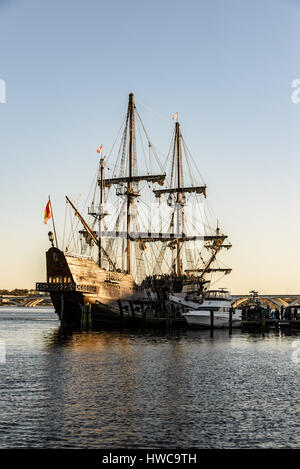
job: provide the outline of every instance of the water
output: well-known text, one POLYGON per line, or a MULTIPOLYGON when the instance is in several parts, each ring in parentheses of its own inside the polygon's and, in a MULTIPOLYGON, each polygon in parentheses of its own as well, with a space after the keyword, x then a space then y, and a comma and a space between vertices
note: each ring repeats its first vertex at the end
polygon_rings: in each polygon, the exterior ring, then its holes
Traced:
POLYGON ((292 343, 298 336, 276 333, 250 335, 236 330, 230 338, 228 331, 215 331, 213 339, 208 331, 187 331, 170 335, 105 332, 63 334, 53 311, 45 308, 2 308, 0 310, 0 339, 6 343, 6 363, 0 365, 0 448, 161 448, 165 447, 230 448, 299 448, 299 388, 300 364, 292 360, 292 343))

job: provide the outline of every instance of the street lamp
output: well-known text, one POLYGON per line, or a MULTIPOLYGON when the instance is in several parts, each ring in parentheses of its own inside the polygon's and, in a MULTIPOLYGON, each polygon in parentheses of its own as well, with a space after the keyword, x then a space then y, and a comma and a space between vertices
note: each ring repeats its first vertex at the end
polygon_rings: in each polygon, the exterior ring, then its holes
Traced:
POLYGON ((48 234, 49 241, 51 242, 52 247, 54 247, 54 237, 53 232, 49 231, 48 234))

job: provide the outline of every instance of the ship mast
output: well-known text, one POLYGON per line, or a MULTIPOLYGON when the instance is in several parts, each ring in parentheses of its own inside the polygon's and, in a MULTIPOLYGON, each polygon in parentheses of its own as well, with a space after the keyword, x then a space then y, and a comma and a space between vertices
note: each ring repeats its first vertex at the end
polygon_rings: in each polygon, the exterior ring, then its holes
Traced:
POLYGON ((133 201, 133 189, 132 191, 133 186, 132 182, 133 172, 133 151, 134 129, 134 100, 133 93, 130 93, 129 98, 128 110, 129 118, 129 180, 127 184, 127 246, 126 250, 127 254, 127 273, 131 274, 131 265, 130 242, 129 235, 130 231, 131 213, 131 208, 133 201))
MULTIPOLYGON (((160 164, 136 107, 133 93, 130 93, 125 121, 121 141, 116 161, 111 177, 105 179, 104 168, 104 159, 100 157, 100 164, 97 182, 100 190, 98 214, 92 206, 89 212, 98 222, 99 236, 87 225, 74 206, 70 203, 85 228, 83 232, 87 232, 98 248, 98 264, 101 269, 106 258, 113 270, 118 270, 118 263, 122 262, 122 271, 134 275, 139 270, 139 250, 144 249, 145 243, 151 243, 150 255, 146 253, 143 260, 151 263, 156 256, 157 243, 163 243, 156 261, 158 269, 152 272, 164 271, 165 267, 172 272, 172 277, 176 277, 182 280, 188 277, 201 279, 210 272, 223 271, 227 273, 229 269, 214 268, 213 264, 219 251, 223 248, 229 249, 232 245, 224 245, 226 235, 221 234, 219 228, 211 234, 202 233, 196 228, 194 218, 186 217, 186 207, 190 200, 190 195, 194 195, 197 201, 198 194, 206 197, 206 185, 198 185, 191 168, 189 160, 189 152, 182 135, 180 125, 177 118, 174 127, 171 146, 167 158, 170 162, 170 182, 163 188, 157 188, 152 189, 156 199, 167 195, 168 203, 171 208, 171 220, 165 233, 161 226, 158 233, 152 232, 151 224, 147 229, 143 221, 137 215, 133 210, 135 206, 135 198, 140 196, 146 186, 139 187, 140 183, 146 182, 149 189, 151 183, 164 186, 166 177, 164 169, 160 164), (140 138, 142 129, 147 140, 149 148, 158 162, 160 172, 155 174, 138 174, 137 168, 136 127, 140 138), (102 219, 107 213, 103 211, 104 193, 106 189, 110 190, 110 186, 116 186, 116 196, 121 196, 123 200, 114 229, 110 230, 107 226, 103 225, 102 219), (210 251, 209 259, 205 261, 201 256, 197 241, 208 242, 203 247, 210 251), (164 253, 166 254, 165 265, 161 268, 164 253), (134 249, 137 257, 132 259, 132 249, 134 249), (194 243, 193 253, 189 243, 194 243), (166 252, 167 248, 172 248, 172 253, 166 252), (187 177, 184 177, 184 169, 187 169, 187 177), (140 231, 140 226, 145 228, 140 231), (108 244, 105 239, 109 239, 108 244), (202 263, 200 268, 200 259, 202 263)), ((143 143, 141 147, 145 157, 143 143)))
MULTIPOLYGON (((119 190, 117 190, 117 195, 121 196, 125 196, 126 207, 125 232, 117 230, 114 236, 126 239, 126 249, 122 253, 122 257, 126 262, 126 272, 132 274, 133 269, 131 255, 132 242, 142 242, 141 234, 135 233, 132 237, 132 221, 134 217, 133 210, 134 199, 140 195, 138 188, 138 184, 142 181, 163 186, 165 180, 166 174, 155 174, 137 175, 136 148, 135 123, 135 118, 136 110, 133 93, 130 93, 129 97, 126 120, 120 149, 122 154, 119 177, 101 178, 101 173, 97 183, 104 189, 109 188, 113 185, 119 186, 119 190)), ((99 230, 99 235, 108 237, 112 234, 108 231, 99 230)), ((149 233, 142 233, 142 237, 146 237, 149 233)), ((104 253, 102 247, 100 252, 104 253)))
MULTIPOLYGON (((176 247, 176 257, 172 262, 172 271, 178 278, 185 274, 200 274, 199 279, 203 279, 205 274, 218 271, 222 272, 229 273, 231 269, 225 268, 212 268, 212 265, 216 258, 218 252, 223 248, 230 248, 232 244, 223 244, 227 236, 221 234, 218 226, 215 233, 211 235, 200 235, 190 236, 185 233, 186 227, 184 209, 186 202, 186 198, 185 194, 201 194, 206 198, 206 185, 199 186, 194 185, 193 176, 191 179, 192 185, 185 186, 184 182, 183 165, 183 149, 186 158, 190 175, 191 176, 191 169, 189 165, 186 146, 183 139, 179 122, 176 119, 173 137, 173 148, 171 166, 171 176, 169 188, 159 189, 155 189, 153 192, 158 199, 163 195, 167 195, 171 206, 172 202, 172 195, 175 195, 175 207, 173 213, 173 221, 175 212, 177 216, 177 224, 172 223, 173 233, 174 247, 176 247), (204 247, 212 252, 208 260, 205 264, 203 268, 187 268, 183 266, 183 248, 185 242, 201 240, 208 242, 204 247), (176 234, 175 231, 175 224, 176 226, 176 234)), ((164 242, 168 242, 170 238, 164 236, 164 242)))
MULTIPOLYGON (((191 183, 184 185, 183 158, 187 158, 187 152, 178 119, 175 123, 172 146, 171 175, 170 183, 168 187, 153 190, 155 196, 159 198, 163 195, 168 197, 168 205, 173 205, 172 218, 168 233, 160 232, 156 233, 139 231, 137 224, 134 228, 138 230, 133 233, 133 224, 135 215, 133 211, 135 198, 140 196, 138 184, 142 181, 153 184, 164 185, 166 174, 150 174, 138 175, 137 168, 136 142, 135 127, 140 121, 139 114, 136 110, 133 93, 130 93, 128 102, 127 115, 118 157, 113 174, 111 178, 105 178, 103 169, 101 165, 98 181, 100 188, 100 200, 99 233, 98 241, 99 247, 99 266, 101 266, 101 258, 105 254, 101 245, 104 237, 108 238, 113 237, 122 238, 125 242, 122 247, 122 258, 125 262, 125 269, 128 274, 133 274, 136 265, 133 261, 132 256, 133 243, 153 243, 160 242, 167 247, 174 246, 174 256, 172 256, 172 272, 178 277, 195 272, 203 276, 211 271, 218 270, 211 268, 217 253, 224 246, 224 241, 227 237, 218 231, 212 234, 197 233, 189 235, 186 231, 191 221, 185 219, 186 194, 202 195, 206 198, 206 185, 196 185, 192 176, 191 183), (124 203, 126 207, 125 220, 125 229, 113 231, 103 230, 103 225, 101 221, 102 199, 104 190, 115 184, 118 188, 116 192, 117 196, 125 197, 124 203), (210 242, 205 247, 213 252, 203 269, 198 269, 196 259, 188 265, 184 265, 184 256, 187 257, 188 246, 186 242, 194 242, 199 241, 210 242), (119 175, 117 169, 119 162, 119 175), (186 267, 196 267, 191 269, 186 267)), ((191 172, 188 160, 187 161, 190 176, 191 172)), ((166 248, 162 247, 161 251, 165 252, 166 248)), ((147 138, 149 143, 149 136, 145 133, 147 138)))
POLYGON ((100 162, 100 193, 99 214, 99 226, 98 247, 98 264, 100 268, 102 265, 102 258, 101 254, 102 250, 102 242, 101 227, 101 223, 103 216, 103 207, 102 209, 103 203, 103 184, 104 164, 104 159, 105 158, 101 157, 100 162))
MULTIPOLYGON (((176 201, 177 205, 177 233, 183 232, 183 225, 182 202, 182 193, 181 191, 183 183, 182 158, 180 136, 181 138, 180 125, 178 120, 175 125, 175 130, 174 151, 176 146, 177 158, 177 185, 178 189, 176 201)), ((181 255, 180 257, 181 243, 179 239, 177 241, 177 276, 181 275, 182 271, 181 264, 181 255)))
MULTIPOLYGON (((99 240, 96 235, 96 234, 90 227, 83 217, 79 212, 75 206, 67 196, 66 195, 66 199, 74 211, 76 217, 77 216, 78 217, 82 224, 86 232, 90 235, 91 239, 93 239, 94 243, 99 246, 99 240)), ((101 246, 101 250, 107 258, 108 261, 111 265, 114 270, 116 270, 116 266, 115 264, 110 257, 103 247, 104 246, 101 246)))

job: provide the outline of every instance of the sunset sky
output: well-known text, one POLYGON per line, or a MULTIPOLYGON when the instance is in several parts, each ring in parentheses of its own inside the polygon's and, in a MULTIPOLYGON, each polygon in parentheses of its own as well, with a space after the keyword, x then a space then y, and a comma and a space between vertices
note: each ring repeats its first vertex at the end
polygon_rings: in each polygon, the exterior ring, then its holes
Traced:
POLYGON ((50 226, 43 224, 43 214, 49 193, 52 198, 58 235, 62 238, 66 194, 73 198, 85 199, 98 164, 97 147, 102 143, 104 149, 111 147, 125 111, 129 92, 133 92, 151 138, 160 151, 167 154, 173 127, 171 115, 178 111, 183 133, 208 188, 208 201, 233 245, 225 261, 234 270, 216 286, 227 287, 235 294, 247 293, 251 288, 263 293, 300 293, 300 220, 299 211, 300 189, 300 105, 292 102, 292 81, 300 77, 300 2, 295 0, 157 0, 100 1, 54 0, 47 2, 32 0, 0 0, 0 79, 6 82, 6 103, 0 103, 0 155, 1 159, 0 214, 0 288, 34 288, 35 281, 45 281, 45 252, 49 246, 47 234, 50 226))

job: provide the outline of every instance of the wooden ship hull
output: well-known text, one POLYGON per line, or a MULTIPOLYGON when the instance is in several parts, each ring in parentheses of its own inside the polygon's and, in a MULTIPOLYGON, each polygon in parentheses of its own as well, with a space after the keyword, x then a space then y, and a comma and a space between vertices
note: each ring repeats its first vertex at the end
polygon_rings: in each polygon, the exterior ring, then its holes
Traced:
POLYGON ((155 293, 148 288, 140 287, 135 284, 133 277, 129 274, 101 269, 93 259, 75 255, 69 255, 64 253, 56 247, 51 247, 46 254, 47 268, 47 282, 37 283, 35 288, 39 291, 49 292, 55 310, 63 326, 73 328, 91 327, 95 329, 105 327, 122 326, 127 327, 164 326, 181 317, 182 308, 172 307, 171 303, 162 290, 155 293))

